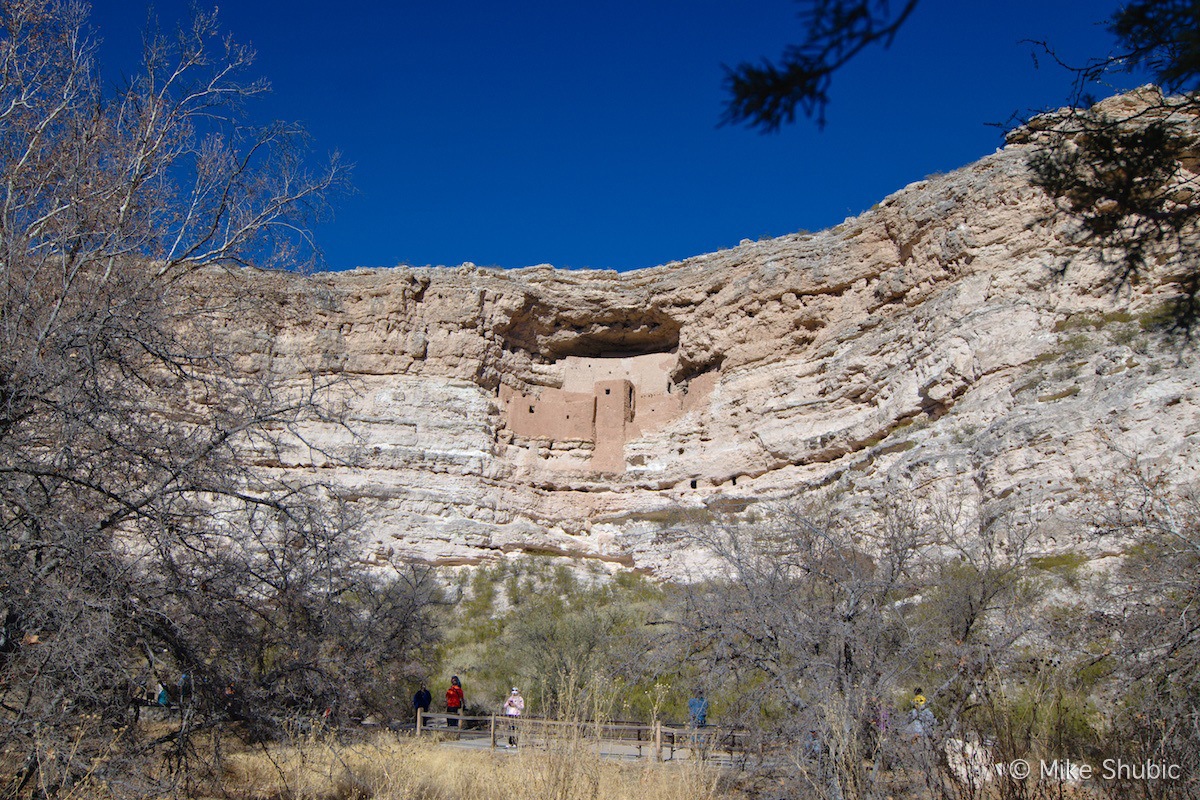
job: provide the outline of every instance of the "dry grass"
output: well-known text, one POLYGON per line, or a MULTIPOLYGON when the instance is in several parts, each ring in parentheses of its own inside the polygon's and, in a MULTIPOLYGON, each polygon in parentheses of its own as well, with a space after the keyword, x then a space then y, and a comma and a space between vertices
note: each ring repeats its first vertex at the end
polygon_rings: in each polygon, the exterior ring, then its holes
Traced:
POLYGON ((223 788, 229 796, 246 800, 535 800, 706 800, 730 796, 719 787, 719 772, 699 764, 631 764, 601 759, 592 749, 578 742, 566 742, 543 749, 522 749, 518 754, 478 752, 442 746, 427 740, 399 739, 390 735, 383 735, 354 745, 315 741, 236 754, 228 759, 223 788))

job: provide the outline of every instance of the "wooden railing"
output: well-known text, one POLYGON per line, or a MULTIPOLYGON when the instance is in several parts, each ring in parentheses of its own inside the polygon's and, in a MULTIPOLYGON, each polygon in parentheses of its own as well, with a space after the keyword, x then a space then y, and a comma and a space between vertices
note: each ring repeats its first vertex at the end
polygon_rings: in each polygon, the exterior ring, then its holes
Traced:
POLYGON ((568 721, 526 716, 516 717, 494 714, 479 716, 417 711, 416 735, 428 734, 432 731, 458 733, 461 738, 488 739, 491 748, 496 748, 498 741, 511 737, 525 744, 538 743, 575 738, 591 742, 616 744, 636 748, 638 758, 644 756, 643 748, 649 748, 654 759, 660 761, 673 759, 676 751, 684 749, 705 754, 728 753, 730 757, 747 751, 750 737, 746 731, 713 727, 683 727, 666 725, 660 722, 646 724, 626 722, 568 721))

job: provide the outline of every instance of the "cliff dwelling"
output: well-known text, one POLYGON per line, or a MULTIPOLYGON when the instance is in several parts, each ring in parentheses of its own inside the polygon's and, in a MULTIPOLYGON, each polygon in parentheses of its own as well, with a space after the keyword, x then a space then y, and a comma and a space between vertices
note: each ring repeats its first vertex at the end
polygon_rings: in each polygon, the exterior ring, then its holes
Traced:
POLYGON ((499 396, 505 427, 517 437, 554 443, 591 444, 591 453, 587 468, 597 472, 623 472, 625 468, 624 448, 626 443, 659 429, 704 403, 716 383, 719 373, 711 372, 696 376, 684 384, 676 383, 670 378, 678 360, 675 353, 652 353, 625 357, 592 357, 568 356, 557 362, 562 368, 562 388, 545 387, 529 396, 503 384, 499 387, 499 396))

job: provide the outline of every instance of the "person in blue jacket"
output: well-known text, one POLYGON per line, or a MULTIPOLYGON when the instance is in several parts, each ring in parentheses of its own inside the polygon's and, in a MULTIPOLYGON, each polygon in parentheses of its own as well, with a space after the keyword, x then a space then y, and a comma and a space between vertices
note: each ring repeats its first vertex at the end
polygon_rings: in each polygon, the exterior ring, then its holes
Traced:
POLYGON ((697 690, 696 695, 688 701, 689 721, 693 727, 700 728, 705 727, 707 723, 707 715, 709 708, 709 704, 707 700, 704 696, 703 690, 697 690))

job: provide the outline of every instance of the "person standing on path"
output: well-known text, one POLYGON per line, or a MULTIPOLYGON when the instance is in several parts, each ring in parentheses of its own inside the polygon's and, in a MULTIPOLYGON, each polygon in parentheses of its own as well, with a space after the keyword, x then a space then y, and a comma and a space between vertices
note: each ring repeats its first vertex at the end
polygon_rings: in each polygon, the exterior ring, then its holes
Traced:
POLYGON ((419 690, 413 695, 413 706, 415 714, 428 714, 431 705, 432 697, 425 683, 421 683, 419 690))
POLYGON ((506 700, 503 706, 503 711, 505 716, 509 717, 509 728, 508 747, 515 747, 517 743, 517 726, 516 719, 520 717, 525 707, 525 702, 517 687, 513 687, 509 696, 506 700))
MULTIPOLYGON (((455 714, 461 716, 465 698, 459 677, 452 675, 450 687, 446 691, 446 705, 448 714, 455 714)), ((447 721, 447 727, 459 727, 459 720, 455 719, 451 719, 447 721)))
POLYGON ((703 690, 697 690, 696 694, 688 701, 689 719, 690 725, 695 728, 704 728, 707 724, 707 716, 709 708, 709 704, 704 695, 703 690))

